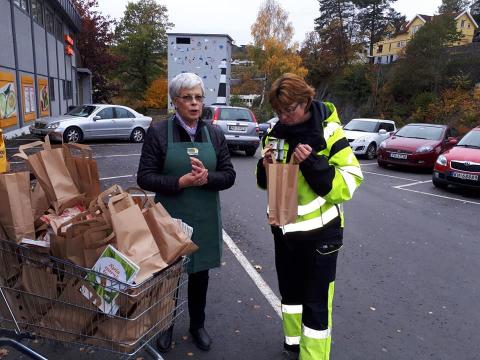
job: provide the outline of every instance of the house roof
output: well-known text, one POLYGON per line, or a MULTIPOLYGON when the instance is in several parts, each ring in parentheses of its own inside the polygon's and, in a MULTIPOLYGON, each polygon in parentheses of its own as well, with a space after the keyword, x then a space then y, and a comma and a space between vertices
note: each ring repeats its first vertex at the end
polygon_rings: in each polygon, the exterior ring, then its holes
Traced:
POLYGON ((478 28, 479 26, 475 20, 472 16, 470 12, 466 10, 462 11, 464 12, 459 13, 459 15, 455 17, 455 21, 456 20, 465 14, 466 14, 469 19, 470 19, 473 24, 475 28, 478 28))

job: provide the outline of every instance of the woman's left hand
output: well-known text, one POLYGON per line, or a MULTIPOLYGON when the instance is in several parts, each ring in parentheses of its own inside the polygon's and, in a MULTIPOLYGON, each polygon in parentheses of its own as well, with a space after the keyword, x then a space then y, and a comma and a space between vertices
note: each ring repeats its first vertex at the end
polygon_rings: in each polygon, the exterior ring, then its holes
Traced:
POLYGON ((192 174, 195 178, 195 180, 193 186, 202 186, 208 183, 208 169, 205 168, 203 164, 199 159, 194 157, 190 157, 191 161, 192 169, 192 174))
POLYGON ((299 164, 309 157, 312 151, 312 148, 307 144, 298 144, 294 151, 294 156, 297 163, 299 164))

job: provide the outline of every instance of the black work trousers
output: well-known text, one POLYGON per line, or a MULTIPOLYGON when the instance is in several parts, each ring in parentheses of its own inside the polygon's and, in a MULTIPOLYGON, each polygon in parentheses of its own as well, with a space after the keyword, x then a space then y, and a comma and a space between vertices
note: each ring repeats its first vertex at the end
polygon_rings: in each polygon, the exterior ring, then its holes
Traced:
POLYGON ((309 236, 308 232, 303 232, 300 236, 284 235, 279 227, 272 227, 275 244, 275 260, 282 305, 303 305, 302 322, 305 326, 317 330, 326 330, 328 326, 328 292, 330 283, 335 281, 338 250, 341 246, 342 232, 335 231, 335 239, 331 238, 331 230, 327 240, 321 232, 316 231, 314 236, 309 236))
POLYGON ((188 285, 188 305, 190 321, 190 330, 196 330, 204 327, 205 317, 205 313, 206 301, 209 277, 209 270, 206 270, 198 272, 189 274, 188 285))

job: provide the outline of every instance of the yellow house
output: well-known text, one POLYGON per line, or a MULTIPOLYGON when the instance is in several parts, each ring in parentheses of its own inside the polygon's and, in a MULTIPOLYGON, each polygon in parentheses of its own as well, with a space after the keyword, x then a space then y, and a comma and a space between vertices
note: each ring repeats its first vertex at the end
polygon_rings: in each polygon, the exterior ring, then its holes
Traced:
MULTIPOLYGON (((433 16, 417 14, 410 22, 404 24, 396 31, 392 27, 390 31, 393 35, 388 36, 380 42, 375 43, 373 50, 374 63, 388 64, 396 60, 403 51, 407 43, 423 25, 432 20, 433 16)), ((455 19, 457 28, 463 35, 462 39, 458 42, 451 45, 456 46, 467 44, 472 42, 475 30, 479 27, 471 15, 469 11, 466 10, 458 14, 455 14, 455 19)))

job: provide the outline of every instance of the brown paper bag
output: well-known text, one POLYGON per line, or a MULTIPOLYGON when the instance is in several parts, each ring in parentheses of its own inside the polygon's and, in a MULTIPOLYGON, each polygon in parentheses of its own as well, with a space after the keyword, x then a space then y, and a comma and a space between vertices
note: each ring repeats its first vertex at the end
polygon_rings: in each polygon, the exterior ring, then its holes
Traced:
POLYGON ((31 194, 31 200, 32 210, 36 228, 42 225, 44 223, 39 218, 46 213, 50 206, 49 202, 44 191, 39 182, 36 183, 31 194))
POLYGON ((107 224, 97 226, 93 226, 84 232, 83 236, 84 244, 84 251, 85 267, 92 268, 95 264, 107 246, 115 243, 115 234, 112 229, 111 225, 107 224))
POLYGON ((19 146, 19 153, 14 155, 26 160, 44 191, 48 200, 54 208, 57 214, 60 214, 64 208, 73 206, 78 198, 79 199, 83 196, 78 189, 66 165, 62 149, 60 148, 52 149, 47 135, 44 143, 39 141, 19 146), (26 149, 35 148, 43 145, 43 150, 31 155, 27 156, 25 152, 26 149))
POLYGON ((9 240, 19 243, 23 237, 35 239, 35 233, 31 202, 30 197, 30 176, 29 172, 17 172, 19 173, 0 174, 0 222, 9 240))
POLYGON ((282 226, 295 221, 297 216, 298 200, 298 190, 297 190, 299 166, 298 164, 293 164, 293 155, 289 164, 275 163, 267 165, 267 182, 268 200, 269 212, 268 216, 269 220, 269 224, 277 226, 282 226))
POLYGON ((113 228, 116 238, 117 249, 138 265, 140 270, 136 277, 135 283, 139 284, 151 277, 152 275, 168 266, 163 259, 156 243, 141 210, 133 201, 128 193, 122 193, 122 194, 114 196, 109 199, 108 208, 110 212, 113 228))
POLYGON ((190 254, 198 250, 198 246, 180 229, 163 206, 159 203, 154 203, 151 199, 147 199, 147 206, 143 211, 144 217, 150 229, 164 260, 169 264, 171 264, 181 256, 190 254))
POLYGON ((80 336, 74 334, 90 335, 93 328, 94 321, 98 312, 97 306, 102 302, 89 282, 72 278, 67 283, 61 294, 56 301, 52 301, 52 307, 39 322, 39 327, 37 331, 40 336, 56 339, 62 341, 73 341, 80 336), (79 290, 82 286, 87 287, 90 292, 92 297, 88 299, 81 294, 79 290))
POLYGON ((97 163, 95 159, 93 159, 92 151, 90 147, 86 145, 68 143, 70 144, 63 144, 63 149, 66 165, 77 187, 81 193, 84 193, 87 198, 92 199, 96 197, 100 194, 100 184, 97 163), (75 155, 75 150, 78 150, 78 155, 75 155))

